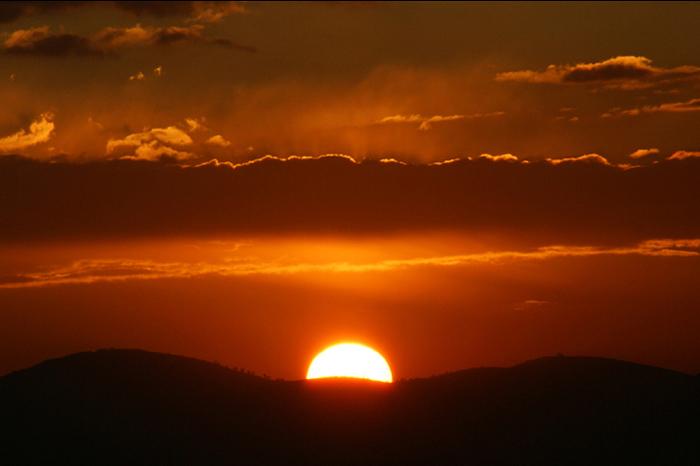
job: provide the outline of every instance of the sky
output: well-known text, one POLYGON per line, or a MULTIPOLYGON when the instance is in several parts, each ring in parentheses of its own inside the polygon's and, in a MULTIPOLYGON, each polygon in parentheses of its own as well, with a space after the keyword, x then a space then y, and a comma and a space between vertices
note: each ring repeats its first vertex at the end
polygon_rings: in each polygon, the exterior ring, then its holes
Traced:
POLYGON ((194 356, 287 379, 302 378, 313 355, 334 341, 363 341, 386 355, 397 378, 424 376, 476 366, 516 364, 526 359, 560 353, 612 357, 700 373, 700 291, 700 137, 700 5, 696 3, 467 3, 45 2, 3 2, 0 15, 0 375, 66 353, 108 347, 134 347, 194 356))

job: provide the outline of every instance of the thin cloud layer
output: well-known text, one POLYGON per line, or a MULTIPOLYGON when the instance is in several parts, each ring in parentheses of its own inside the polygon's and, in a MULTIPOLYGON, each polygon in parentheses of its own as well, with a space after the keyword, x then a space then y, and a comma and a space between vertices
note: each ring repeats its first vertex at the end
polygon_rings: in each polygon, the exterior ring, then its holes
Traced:
POLYGON ((424 116, 420 114, 414 114, 406 115, 398 114, 385 117, 378 121, 379 124, 402 123, 419 123, 418 129, 422 131, 430 130, 434 124, 444 122, 471 119, 502 116, 505 112, 497 111, 498 112, 478 113, 465 115, 461 114, 424 116))
POLYGON ((516 82, 558 84, 602 84, 607 87, 625 90, 640 89, 671 84, 690 80, 697 81, 700 77, 700 66, 685 65, 672 68, 655 67, 649 58, 641 56, 618 56, 598 62, 561 65, 549 65, 544 71, 526 70, 497 73, 495 80, 503 82, 509 81, 516 82))
MULTIPOLYGON (((229 256, 218 262, 163 262, 135 259, 85 259, 76 261, 66 266, 52 267, 42 272, 21 272, 0 282, 0 289, 86 284, 135 280, 149 280, 211 276, 288 275, 294 274, 325 273, 343 274, 348 273, 386 272, 421 267, 461 267, 486 264, 496 265, 516 261, 539 261, 566 258, 580 258, 602 256, 634 256, 692 258, 700 257, 700 239, 656 239, 642 242, 634 246, 622 247, 568 246, 555 245, 520 251, 513 250, 480 252, 476 253, 395 259, 382 259, 370 262, 352 261, 331 262, 317 261, 293 262, 282 258, 270 261, 248 256, 229 256)), ((539 305, 545 302, 537 301, 528 304, 539 305)))
POLYGON ((36 120, 31 123, 28 130, 22 129, 11 135, 0 138, 0 153, 7 153, 21 151, 36 145, 49 141, 54 131, 55 127, 53 120, 53 114, 49 112, 43 114, 36 120))
POLYGON ((419 114, 403 115, 398 114, 382 118, 378 123, 382 124, 393 123, 420 123, 418 127, 419 130, 426 131, 431 129, 433 124, 448 121, 462 120, 466 116, 457 114, 444 116, 445 115, 435 115, 430 117, 426 117, 419 114))
POLYGON ((700 111, 700 98, 695 98, 685 101, 664 103, 656 105, 649 105, 636 108, 622 109, 618 108, 614 108, 603 114, 601 116, 605 118, 610 117, 631 116, 635 116, 652 113, 684 113, 700 111))

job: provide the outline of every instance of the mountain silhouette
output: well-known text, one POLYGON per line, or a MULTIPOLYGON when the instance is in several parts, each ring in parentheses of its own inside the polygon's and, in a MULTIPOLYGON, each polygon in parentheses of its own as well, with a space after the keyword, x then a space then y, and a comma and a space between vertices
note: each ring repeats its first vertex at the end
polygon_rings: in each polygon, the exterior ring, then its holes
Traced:
POLYGON ((100 350, 54 359, 0 378, 0 463, 10 465, 37 464, 138 465, 335 464, 596 465, 700 465, 700 377, 627 362, 599 358, 558 356, 534 360, 508 368, 476 368, 433 377, 384 384, 345 379, 306 381, 273 380, 191 358, 134 350, 100 350))

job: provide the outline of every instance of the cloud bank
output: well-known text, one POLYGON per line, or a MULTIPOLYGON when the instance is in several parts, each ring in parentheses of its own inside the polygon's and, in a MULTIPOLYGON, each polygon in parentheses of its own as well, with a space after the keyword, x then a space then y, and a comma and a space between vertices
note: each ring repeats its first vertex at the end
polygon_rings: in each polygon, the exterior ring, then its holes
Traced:
MULTIPOLYGON (((32 238, 88 238, 166 235, 237 235, 275 233, 362 234, 398 231, 462 231, 514 235, 540 242, 597 244, 637 241, 654 237, 700 237, 700 158, 693 151, 679 151, 672 159, 627 170, 611 164, 597 154, 535 162, 482 158, 427 165, 358 161, 346 156, 265 158, 239 163, 213 161, 185 166, 176 163, 117 160, 85 163, 41 162, 13 156, 0 157, 0 238, 6 240, 28 240, 32 238)), ((115 158, 121 150, 131 159, 182 158, 162 147, 181 147, 180 152, 187 153, 191 136, 179 128, 167 127, 136 133, 110 143, 115 158)))

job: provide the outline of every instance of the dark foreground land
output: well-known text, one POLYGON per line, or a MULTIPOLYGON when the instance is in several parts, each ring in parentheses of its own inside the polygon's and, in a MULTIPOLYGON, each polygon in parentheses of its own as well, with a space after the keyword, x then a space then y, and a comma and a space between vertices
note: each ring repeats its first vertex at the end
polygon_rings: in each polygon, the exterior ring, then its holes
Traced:
POLYGON ((388 385, 338 380, 307 382, 273 381, 194 359, 134 350, 101 350, 56 359, 0 378, 0 464, 181 465, 237 464, 334 464, 595 465, 700 465, 700 378, 667 370, 613 360, 578 357, 542 358, 509 368, 482 368, 388 385))

